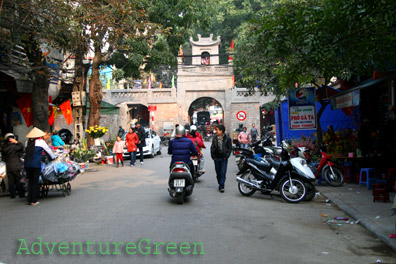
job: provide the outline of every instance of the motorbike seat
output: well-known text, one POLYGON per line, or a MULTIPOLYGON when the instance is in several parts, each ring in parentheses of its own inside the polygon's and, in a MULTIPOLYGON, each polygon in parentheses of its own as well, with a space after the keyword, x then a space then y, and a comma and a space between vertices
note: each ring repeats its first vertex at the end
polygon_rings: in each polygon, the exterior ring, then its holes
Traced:
POLYGON ((270 164, 276 169, 280 169, 279 168, 281 164, 281 162, 272 158, 268 157, 270 158, 266 158, 266 161, 270 164))
POLYGON ((272 166, 270 163, 259 161, 252 159, 245 159, 249 162, 253 164, 259 168, 260 170, 268 172, 271 170, 272 166))

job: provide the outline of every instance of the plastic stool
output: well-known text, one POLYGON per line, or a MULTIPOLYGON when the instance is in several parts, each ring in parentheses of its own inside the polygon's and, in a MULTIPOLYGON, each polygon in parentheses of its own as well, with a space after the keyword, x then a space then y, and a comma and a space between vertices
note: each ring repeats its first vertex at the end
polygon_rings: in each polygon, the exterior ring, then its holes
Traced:
POLYGON ((345 162, 343 165, 344 177, 344 181, 350 183, 354 181, 354 175, 353 171, 352 162, 345 162))
POLYGON ((375 181, 376 175, 376 170, 373 168, 361 168, 360 173, 359 187, 362 184, 366 184, 368 189, 370 190, 371 188, 371 184, 375 181), (366 173, 366 180, 363 180, 363 173, 366 173), (373 175, 373 177, 370 177, 370 171, 373 175))
POLYGON ((373 198, 373 202, 379 201, 388 202, 390 201, 389 196, 388 190, 386 188, 386 184, 382 183, 378 183, 380 184, 373 184, 373 192, 372 190, 373 198))

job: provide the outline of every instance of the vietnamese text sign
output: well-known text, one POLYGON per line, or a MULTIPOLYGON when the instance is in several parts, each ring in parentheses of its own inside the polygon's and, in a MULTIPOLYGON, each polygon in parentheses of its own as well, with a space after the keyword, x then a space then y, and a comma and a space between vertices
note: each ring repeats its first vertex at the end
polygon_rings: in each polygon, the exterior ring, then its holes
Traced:
POLYGON ((316 114, 315 91, 315 87, 309 87, 307 88, 297 88, 293 90, 291 88, 289 91, 289 101, 288 99, 289 107, 289 130, 299 130, 316 129, 316 114))

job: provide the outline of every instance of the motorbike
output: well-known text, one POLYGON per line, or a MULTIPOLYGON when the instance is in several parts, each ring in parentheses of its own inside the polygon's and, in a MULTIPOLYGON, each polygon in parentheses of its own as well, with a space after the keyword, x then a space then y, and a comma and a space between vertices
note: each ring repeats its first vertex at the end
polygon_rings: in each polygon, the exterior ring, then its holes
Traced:
POLYGON ((7 188, 6 179, 6 166, 5 162, 1 161, 0 164, 0 184, 2 192, 5 192, 7 188))
POLYGON ((89 161, 91 161, 98 164, 101 163, 105 156, 104 146, 90 146, 89 149, 91 149, 95 151, 95 156, 89 161))
POLYGON ((204 174, 199 168, 200 168, 200 157, 198 156, 192 156, 191 158, 193 165, 194 171, 192 173, 193 178, 194 182, 196 182, 198 178, 204 174))
POLYGON ((171 197, 176 199, 179 204, 184 204, 184 198, 191 195, 193 191, 194 185, 194 181, 192 173, 191 173, 189 165, 184 162, 176 162, 171 166, 168 184, 169 187, 168 190, 171 197))
POLYGON ((318 183, 320 184, 323 178, 330 186, 337 187, 342 186, 344 182, 344 176, 339 166, 332 161, 329 155, 325 152, 325 148, 323 147, 320 148, 321 158, 319 165, 311 163, 311 157, 308 153, 309 149, 302 147, 295 148, 296 156, 298 156, 306 159, 309 165, 314 173, 316 178, 318 179, 318 183))
POLYGON ((315 179, 315 177, 304 159, 296 158, 290 160, 290 156, 286 150, 282 148, 281 159, 278 161, 269 157, 264 158, 265 162, 255 160, 243 157, 243 167, 237 175, 238 188, 240 193, 244 196, 252 196, 256 191, 260 191, 265 194, 271 194, 271 192, 275 190, 279 191, 284 200, 291 203, 297 203, 305 199, 309 200, 313 198, 315 194, 315 189, 312 183, 315 179))

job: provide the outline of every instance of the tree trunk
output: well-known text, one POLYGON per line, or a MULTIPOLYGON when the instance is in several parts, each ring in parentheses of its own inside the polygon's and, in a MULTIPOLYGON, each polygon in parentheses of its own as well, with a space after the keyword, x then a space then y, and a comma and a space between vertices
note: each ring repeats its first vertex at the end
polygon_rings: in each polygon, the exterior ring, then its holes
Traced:
POLYGON ((320 149, 321 145, 322 147, 323 139, 323 134, 320 122, 321 117, 325 109, 329 103, 329 102, 321 100, 318 102, 321 104, 321 108, 319 110, 317 114, 317 143, 320 149))
MULTIPOLYGON (((99 68, 102 62, 102 55, 99 47, 95 47, 95 53, 94 58, 92 64, 92 73, 89 85, 89 91, 90 111, 88 121, 88 128, 97 125, 99 126, 100 114, 100 107, 102 99, 102 87, 99 76, 99 68)), ((87 134, 87 144, 91 147, 94 143, 94 139, 87 134)))
POLYGON ((30 74, 32 80, 33 86, 32 94, 33 116, 33 126, 45 131, 49 132, 50 128, 48 120, 48 108, 49 104, 48 99, 48 91, 50 80, 49 75, 49 71, 46 65, 46 60, 41 51, 38 43, 37 43, 32 36, 27 43, 27 48, 25 48, 32 70, 30 74))

